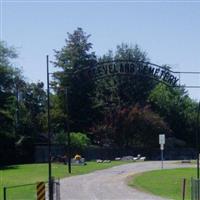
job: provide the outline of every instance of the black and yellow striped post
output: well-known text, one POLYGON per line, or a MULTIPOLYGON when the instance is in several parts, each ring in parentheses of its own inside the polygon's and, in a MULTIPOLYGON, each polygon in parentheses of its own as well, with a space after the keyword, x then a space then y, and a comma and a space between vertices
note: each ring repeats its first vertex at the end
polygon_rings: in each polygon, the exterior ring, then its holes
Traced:
POLYGON ((44 182, 41 182, 37 183, 37 200, 45 200, 45 183, 44 182))

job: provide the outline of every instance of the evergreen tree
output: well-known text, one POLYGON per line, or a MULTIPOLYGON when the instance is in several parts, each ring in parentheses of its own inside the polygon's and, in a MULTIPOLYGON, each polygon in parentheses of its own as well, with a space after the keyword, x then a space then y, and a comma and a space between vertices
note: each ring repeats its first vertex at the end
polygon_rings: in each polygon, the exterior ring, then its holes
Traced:
POLYGON ((52 84, 56 87, 55 90, 60 99, 60 107, 62 111, 66 113, 64 117, 69 116, 71 129, 73 131, 83 131, 87 130, 90 126, 93 119, 92 100, 94 84, 93 85, 93 80, 80 75, 79 71, 80 72, 84 70, 84 68, 92 68, 96 62, 96 57, 93 51, 91 53, 92 45, 88 40, 90 36, 85 33, 81 28, 77 28, 72 34, 68 33, 68 37, 65 41, 65 46, 59 51, 55 51, 55 57, 56 61, 54 63, 55 67, 58 67, 62 70, 54 73, 55 82, 52 84))

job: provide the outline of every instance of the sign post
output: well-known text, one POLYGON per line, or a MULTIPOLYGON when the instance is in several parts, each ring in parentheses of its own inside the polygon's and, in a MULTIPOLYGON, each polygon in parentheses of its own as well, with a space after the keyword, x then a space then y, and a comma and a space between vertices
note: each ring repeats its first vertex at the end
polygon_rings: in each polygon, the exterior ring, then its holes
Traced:
POLYGON ((160 134, 159 137, 159 141, 161 153, 161 167, 163 170, 163 155, 165 140, 165 135, 164 134, 160 134))

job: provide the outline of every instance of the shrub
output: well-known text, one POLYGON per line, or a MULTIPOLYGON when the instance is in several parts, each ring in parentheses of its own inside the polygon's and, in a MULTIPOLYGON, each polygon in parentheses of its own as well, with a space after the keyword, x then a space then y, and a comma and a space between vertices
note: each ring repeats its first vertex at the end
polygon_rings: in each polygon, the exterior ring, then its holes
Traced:
MULTIPOLYGON (((72 132, 70 133, 71 145, 73 148, 84 149, 89 145, 90 145, 90 140, 85 133, 77 132, 72 132)), ((68 142, 68 140, 67 133, 63 132, 59 132, 61 133, 58 133, 56 137, 56 141, 60 144, 67 144, 68 142)))

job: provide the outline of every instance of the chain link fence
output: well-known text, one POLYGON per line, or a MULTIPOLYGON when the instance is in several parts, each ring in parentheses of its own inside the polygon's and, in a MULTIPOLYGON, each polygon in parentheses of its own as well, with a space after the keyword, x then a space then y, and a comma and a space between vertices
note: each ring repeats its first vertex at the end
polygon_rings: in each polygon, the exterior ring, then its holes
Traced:
POLYGON ((25 185, 21 185, 5 187, 3 189, 3 200, 36 200, 37 198, 36 184, 23 184, 25 185))
MULTIPOLYGON (((28 184, 12 186, 7 186, 3 187, 3 200, 37 200, 37 183, 33 183, 35 184, 28 184)), ((54 181, 53 179, 53 200, 60 200, 60 181, 55 179, 54 181)), ((45 182, 45 200, 49 200, 48 182, 45 182)))
POLYGON ((191 200, 200 200, 200 179, 191 178, 191 200))

